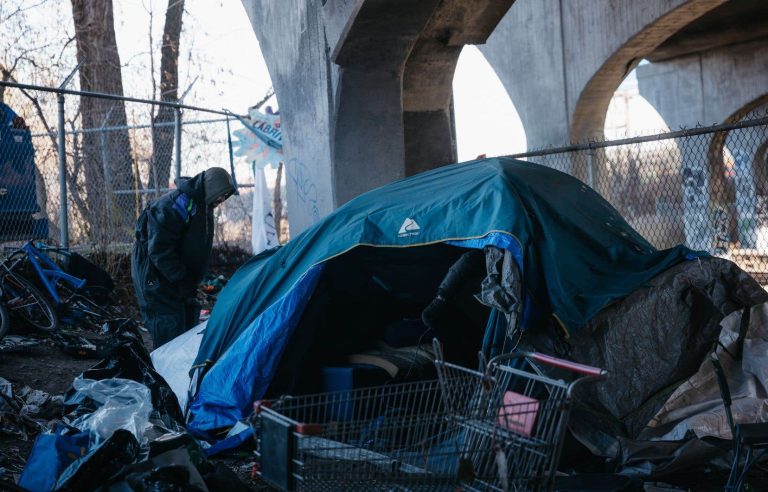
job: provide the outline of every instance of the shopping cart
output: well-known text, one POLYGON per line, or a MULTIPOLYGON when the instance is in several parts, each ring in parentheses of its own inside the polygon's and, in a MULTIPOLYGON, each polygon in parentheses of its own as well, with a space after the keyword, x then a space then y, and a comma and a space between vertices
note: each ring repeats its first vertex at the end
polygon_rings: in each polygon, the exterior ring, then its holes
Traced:
POLYGON ((456 421, 456 431, 462 438, 461 452, 467 468, 472 470, 473 480, 463 487, 469 490, 551 490, 560 456, 575 389, 582 384, 606 379, 607 371, 534 352, 520 352, 498 356, 490 360, 483 371, 475 371, 443 361, 440 355, 440 347, 436 344, 437 357, 436 364, 444 407, 453 409, 452 416, 456 421), (578 375, 575 380, 570 372, 578 375))
POLYGON ((406 383, 257 402, 251 420, 255 431, 261 478, 282 490, 450 491, 461 490, 545 490, 551 488, 567 420, 572 390, 583 382, 605 377, 604 371, 537 354, 520 354, 492 358, 483 371, 473 371, 446 362, 438 355, 439 380, 411 383, 406 383), (585 375, 571 383, 548 377, 513 363, 524 360, 552 365, 585 375))

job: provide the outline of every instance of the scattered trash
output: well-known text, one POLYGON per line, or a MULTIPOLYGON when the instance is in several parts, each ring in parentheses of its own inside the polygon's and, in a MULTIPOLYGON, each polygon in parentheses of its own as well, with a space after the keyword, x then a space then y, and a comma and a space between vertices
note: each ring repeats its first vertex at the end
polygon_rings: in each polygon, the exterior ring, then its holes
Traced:
POLYGON ((61 474, 56 483, 56 490, 65 491, 81 491, 94 490, 122 468, 136 461, 140 453, 140 446, 133 434, 123 429, 118 429, 106 440, 86 455, 71 463, 61 474))
MULTIPOLYGON (((149 354, 136 330, 135 324, 130 323, 123 325, 111 340, 111 347, 104 346, 105 359, 89 369, 83 372, 80 378, 99 381, 117 378, 134 381, 147 387, 150 392, 153 411, 159 423, 167 428, 172 430, 177 428, 183 420, 183 416, 175 395, 163 378, 154 369, 149 354)), ((74 409, 76 416, 96 410, 91 400, 73 389, 66 394, 66 403, 70 409, 74 409), (76 409, 77 405, 84 408, 76 409)))
POLYGON ((200 285, 200 290, 207 294, 213 294, 217 293, 223 289, 227 282, 226 278, 222 275, 214 276, 210 275, 206 275, 200 285))
POLYGON ((139 442, 143 442, 145 430, 149 427, 149 416, 152 410, 150 390, 145 385, 128 379, 113 378, 100 381, 78 378, 72 383, 75 393, 72 398, 85 399, 90 399, 99 406, 91 413, 80 417, 70 423, 71 426, 90 433, 91 445, 98 445, 108 438, 118 429, 129 430, 139 442))
POLYGON ((77 333, 67 330, 60 330, 51 335, 51 338, 60 349, 66 353, 77 357, 92 358, 98 357, 97 346, 95 341, 77 333))
POLYGON ((63 396, 52 396, 40 390, 36 390, 26 386, 21 388, 18 392, 14 392, 11 383, 3 378, 0 378, 0 434, 13 436, 25 441, 31 436, 47 430, 48 421, 61 416, 63 409, 63 396))
POLYGON ((207 274, 198 286, 197 300, 203 308, 200 314, 200 320, 204 321, 208 319, 221 291, 227 283, 227 278, 223 275, 215 275, 207 274))
POLYGON ((8 335, 0 339, 0 353, 14 352, 25 351, 40 344, 39 340, 33 338, 16 335, 8 335))
MULTIPOLYGON (((102 489, 115 490, 165 490, 170 491, 247 490, 232 471, 208 461, 200 443, 184 431, 182 414, 175 396, 165 381, 156 371, 134 323, 114 322, 104 327, 102 331, 111 333, 110 343, 99 347, 106 358, 77 377, 62 403, 67 412, 62 418, 62 424, 38 437, 18 485, 34 490, 50 490, 73 491, 102 489)), ((26 394, 28 405, 45 403, 45 394, 31 391, 26 394)), ((0 391, 9 392, 10 385, 0 380, 0 391)))
POLYGON ((21 454, 21 450, 16 446, 9 446, 4 444, 3 446, 0 446, 0 490, 4 490, 2 486, 9 482, 15 483, 20 475, 24 468, 24 458, 21 454))
POLYGON ((69 435, 64 434, 66 427, 60 426, 52 432, 39 435, 35 442, 18 484, 32 491, 54 490, 58 476, 74 461, 85 456, 88 451, 89 437, 87 433, 77 433, 69 435))

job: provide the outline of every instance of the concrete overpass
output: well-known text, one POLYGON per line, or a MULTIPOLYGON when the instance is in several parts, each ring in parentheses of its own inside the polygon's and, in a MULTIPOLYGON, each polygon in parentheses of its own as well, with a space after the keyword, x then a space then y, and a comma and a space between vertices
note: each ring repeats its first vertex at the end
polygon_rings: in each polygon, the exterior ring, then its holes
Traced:
MULTIPOLYGON (((649 66, 674 72, 681 88, 695 85, 693 69, 681 70, 687 57, 706 55, 725 75, 735 49, 743 59, 745 46, 750 45, 753 74, 762 73, 760 51, 768 26, 768 16, 761 15, 764 2, 757 0, 565 0, 280 0, 242 0, 257 35, 275 87, 282 114, 292 232, 300 231, 335 208, 362 192, 406 176, 456 161, 455 140, 451 115, 451 83, 459 53, 465 44, 478 44, 504 84, 523 121, 530 149, 602 136, 609 100, 625 76, 643 59, 657 60, 649 66), (713 21, 720 19, 729 29, 713 21)), ((758 74, 744 91, 732 95, 728 87, 719 94, 723 108, 734 106, 730 115, 737 114, 742 100, 761 91, 758 74)), ((702 110, 711 102, 702 96, 697 103, 702 110)), ((569 169, 583 178, 585 169, 569 169)), ((662 77, 657 87, 666 87, 669 82, 662 77)), ((721 80, 724 86, 733 82, 727 77, 721 80)), ((698 75, 709 80, 710 71, 698 75)))
POLYGON ((332 210, 360 193, 415 173, 456 160, 451 110, 453 71, 464 44, 483 44, 515 0, 280 0, 243 0, 244 5, 257 35, 276 91, 282 115, 289 208, 292 232, 300 231, 332 210))

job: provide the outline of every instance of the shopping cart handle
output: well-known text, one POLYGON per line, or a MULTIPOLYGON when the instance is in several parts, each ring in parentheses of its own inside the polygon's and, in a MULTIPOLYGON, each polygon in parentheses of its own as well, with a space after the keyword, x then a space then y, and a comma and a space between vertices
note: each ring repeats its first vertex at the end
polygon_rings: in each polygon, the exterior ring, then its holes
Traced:
POLYGON ((536 352, 527 352, 526 357, 542 363, 572 371, 578 373, 591 376, 603 376, 607 375, 607 371, 596 367, 585 365, 562 359, 557 358, 552 356, 536 352))
POLYGON ((256 414, 260 414, 262 409, 265 408, 272 408, 272 406, 273 402, 269 400, 259 400, 255 402, 254 401, 253 408, 254 406, 254 411, 256 414))

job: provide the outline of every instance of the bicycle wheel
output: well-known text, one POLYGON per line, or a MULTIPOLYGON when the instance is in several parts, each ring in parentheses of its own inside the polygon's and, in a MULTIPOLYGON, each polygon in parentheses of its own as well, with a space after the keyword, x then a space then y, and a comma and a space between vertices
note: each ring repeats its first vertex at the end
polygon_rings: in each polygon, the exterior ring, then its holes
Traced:
POLYGON ((10 329, 10 323, 9 314, 6 307, 2 301, 0 301, 0 339, 7 335, 10 329))
POLYGON ((91 298, 84 289, 74 290, 68 285, 63 282, 58 282, 56 286, 57 291, 61 297, 62 301, 58 313, 63 323, 66 324, 69 319, 77 320, 77 324, 99 330, 106 321, 119 317, 120 313, 115 311, 109 304, 100 304, 91 298))
POLYGON ((11 272, 7 272, 0 277, 0 288, 2 292, 2 300, 5 304, 10 314, 17 316, 35 328, 44 331, 55 331, 58 327, 58 320, 53 307, 47 299, 27 280, 11 272))

